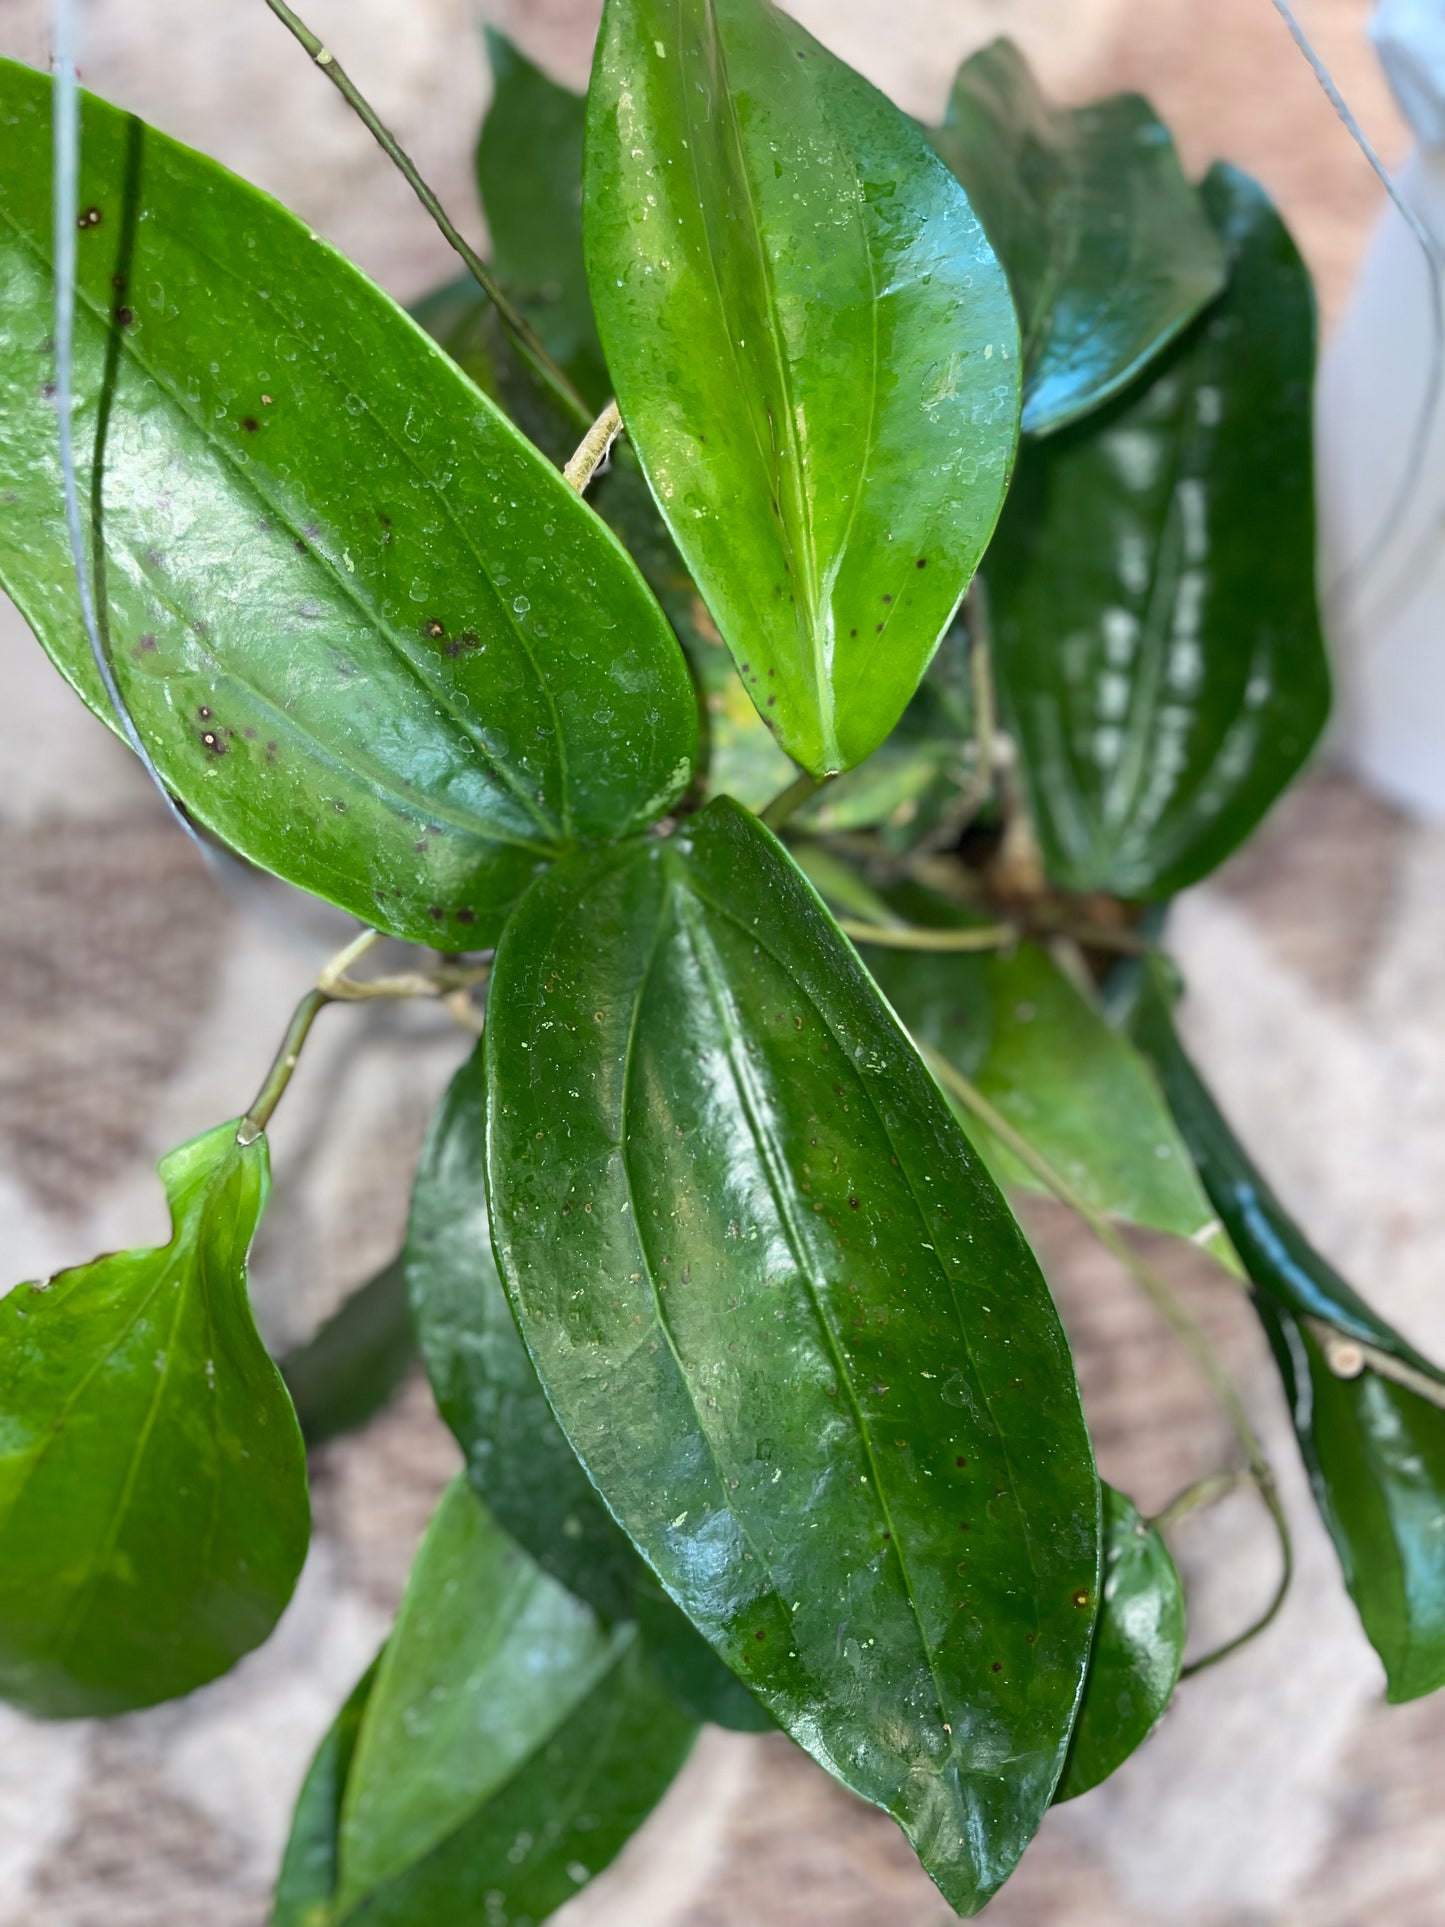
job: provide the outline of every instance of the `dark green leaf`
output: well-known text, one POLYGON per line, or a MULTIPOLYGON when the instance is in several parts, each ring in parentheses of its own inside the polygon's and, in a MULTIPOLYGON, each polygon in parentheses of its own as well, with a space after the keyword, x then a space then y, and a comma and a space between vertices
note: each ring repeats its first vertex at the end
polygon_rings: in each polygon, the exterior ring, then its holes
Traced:
POLYGON ((293 1589, 308 1545, 309 1517, 303 1445, 291 1403, 254 1327, 244 1267, 269 1184, 265 1140, 241 1148, 233 1121, 172 1152, 160 1166, 174 1226, 166 1247, 119 1253, 13 1290, 0 1304, 0 1693, 31 1712, 60 1717, 113 1714, 184 1694, 225 1671, 270 1634, 293 1589))
POLYGON ((1162 1537, 1121 1493, 1104 1485, 1103 1573, 1100 1608, 1087 1680, 1057 1800, 1072 1799, 1108 1778, 1149 1735, 1168 1706, 1179 1676, 1186 1635, 1185 1599, 1179 1576, 1162 1537))
POLYGON ((751 1691, 721 1659, 684 1614, 639 1561, 636 1595, 637 1620, 651 1670, 669 1693, 694 1719, 737 1731, 756 1732, 772 1730, 776 1723, 751 1691))
POLYGON ((276 1927, 336 1927, 361 1919, 375 1927, 524 1927, 549 1915, 616 1855, 677 1774, 696 1729, 665 1697, 644 1666, 634 1628, 607 1634, 582 1604, 543 1573, 493 1524, 463 1479, 446 1494, 416 1560, 398 1621, 370 1684, 364 1681, 313 1767, 298 1810, 288 1860, 292 1912, 277 1909, 276 1927))
POLYGON ((1445 1377, 1377 1315, 1304 1238, 1234 1137, 1177 1039, 1161 975, 1146 972, 1133 1020, 1134 1033, 1154 1061, 1187 1144, 1255 1289, 1255 1302, 1280 1366, 1304 1460, 1367 1635, 1385 1665, 1390 1699, 1404 1701, 1445 1686, 1445 1412, 1436 1401, 1368 1365, 1356 1377, 1341 1377, 1331 1368, 1322 1339, 1327 1330, 1341 1333, 1404 1367, 1430 1388, 1445 1385, 1445 1377))
POLYGON ((485 1190, 485 1088, 481 1048, 455 1076, 433 1119, 415 1181, 406 1254, 407 1281, 419 1340, 439 1409, 464 1449, 471 1481, 497 1520, 541 1566, 582 1598, 608 1623, 633 1614, 637 1555, 602 1503, 548 1407, 501 1286, 492 1253, 485 1190))
POLYGON ((1000 38, 965 61, 956 79, 944 125, 932 137, 965 189, 1007 273, 1022 327, 1025 376, 1023 422, 1025 433, 1047 435, 1113 397, 1222 290, 1226 276, 1222 247, 1180 165, 1168 131, 1141 97, 1123 94, 1076 109, 1056 108, 1042 93, 1016 46, 1000 38))
POLYGON ((1052 877, 1069 889, 1162 898, 1207 874, 1250 832, 1305 760, 1325 720, 1330 690, 1316 607, 1311 407, 1315 312, 1307 270, 1261 190, 1232 169, 1214 169, 1202 190, 1233 261, 1229 290, 1143 385, 1091 421, 1026 451, 987 569, 996 622, 996 670, 1052 877))
POLYGON ((361 1426, 387 1404, 404 1379, 417 1353, 402 1261, 397 1259, 341 1304, 337 1312, 320 1327, 311 1340, 278 1361, 308 1445, 313 1445, 361 1426))
POLYGON ((524 310, 551 355, 562 365, 586 399, 600 410, 610 394, 610 383, 592 314, 583 249, 581 194, 585 99, 552 81, 498 33, 489 29, 485 38, 495 88, 476 152, 477 178, 492 242, 492 263, 514 301, 524 310))
POLYGON ((355 1687, 314 1756, 299 1794, 274 1898, 271 1927, 326 1927, 339 1876, 338 1834, 343 1796, 360 1726, 380 1663, 379 1656, 355 1687))
POLYGON ((471 1482, 498 1520, 538 1564, 587 1602, 605 1623, 638 1616, 655 1675, 694 1717, 743 1730, 759 1730, 773 1722, 647 1573, 631 1544, 607 1511, 553 1415, 520 1336, 492 1257, 485 1196, 485 1091, 481 1048, 455 1077, 433 1121, 415 1183, 407 1255, 407 1272, 417 1325, 438 1405, 467 1456, 471 1482))
POLYGON ((918 1059, 810 889, 773 838, 732 801, 719 799, 677 835, 571 861, 535 886, 507 929, 494 969, 487 1032, 489 1186, 499 1266, 550 1401, 589 1473, 673 1597, 788 1731, 849 1785, 899 1818, 953 1905, 975 1911, 1015 1864, 1054 1790, 1086 1665, 1096 1588, 1098 1488, 1066 1343, 1033 1256, 918 1059))
MULTIPOLYGON (((636 570, 585 504, 384 295, 275 202, 138 122, 88 97, 84 109, 76 364, 83 487, 101 499, 104 548, 100 593, 117 680, 167 782, 200 820, 254 861, 398 934, 458 948, 489 941, 526 883, 559 849, 643 826, 687 785, 695 742, 695 702, 674 642, 636 570)), ((61 503, 51 388, 50 81, 10 62, 0 67, 6 166, 0 186, 0 579, 78 692, 112 723, 80 624, 61 503)))
POLYGON ((763 716, 791 756, 817 775, 856 765, 888 736, 923 673, 992 532, 1016 443, 1019 399, 1018 331, 1004 277, 962 192, 909 120, 766 0, 607 0, 589 99, 585 210, 588 267, 597 319, 623 413, 661 510, 763 716))
MULTIPOLYGON (((932 954, 867 946, 864 956, 871 972, 909 1031, 967 1076, 1094 1209, 1121 1220, 1194 1240, 1208 1241, 1219 1225, 1150 1068, 1038 946, 1026 942, 1014 950, 971 954, 932 954)), ((1037 1177, 981 1124, 960 1114, 960 1122, 1005 1188, 1043 1189, 1037 1177)), ((965 927, 971 918, 915 885, 893 893, 890 900, 913 923, 934 927, 965 927)))

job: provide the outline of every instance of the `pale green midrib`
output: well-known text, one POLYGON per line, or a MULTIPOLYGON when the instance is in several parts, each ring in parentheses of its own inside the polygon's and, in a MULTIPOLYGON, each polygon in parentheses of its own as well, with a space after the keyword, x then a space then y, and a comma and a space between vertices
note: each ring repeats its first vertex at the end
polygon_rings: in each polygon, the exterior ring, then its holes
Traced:
POLYGON ((793 456, 779 468, 777 454, 764 466, 790 485, 777 491, 788 536, 785 548, 797 565, 789 570, 801 593, 795 622, 804 625, 824 760, 830 770, 842 764, 836 732, 835 698, 827 668, 820 618, 820 573, 809 489, 805 480, 792 385, 785 356, 773 274, 735 102, 728 79, 728 64, 713 0, 703 0, 723 83, 722 98, 736 175, 743 187, 748 217, 748 234, 764 293, 768 339, 785 416, 781 431, 793 456))
MULTIPOLYGON (((175 1335, 188 1306, 187 1262, 198 1242, 204 1243, 205 1215, 216 1194, 228 1183, 244 1154, 232 1145, 210 1173, 202 1186, 187 1199, 181 1226, 171 1245, 163 1248, 170 1256, 146 1302, 162 1288, 179 1264, 183 1268, 163 1363, 154 1395, 140 1428, 111 1523, 93 1558, 69 1612, 61 1624, 51 1651, 55 1659, 71 1649, 87 1616, 121 1532, 148 1447, 165 1396, 177 1350, 175 1335)), ((212 1476, 219 1481, 219 1466, 212 1476)))
MULTIPOLYGON (((570 835, 570 818, 561 748, 561 731, 552 695, 515 623, 511 618, 476 549, 460 523, 447 497, 441 496, 445 509, 506 621, 521 642, 521 653, 530 665, 552 713, 563 779, 564 819, 560 827, 540 812, 534 797, 486 747, 465 716, 440 685, 429 681, 395 632, 313 543, 307 542, 308 553, 344 600, 350 603, 366 627, 385 640, 393 658, 452 723, 480 761, 547 836, 570 835)), ((291 516, 236 462, 234 452, 217 438, 208 437, 171 382, 160 375, 129 341, 124 353, 169 400, 209 452, 230 472, 240 492, 249 492, 298 540, 302 534, 291 516)), ((0 199, 0 220, 6 221, 17 241, 44 268, 52 268, 48 254, 32 240, 0 199)), ((108 320, 92 297, 78 286, 77 298, 105 334, 108 320)), ((374 411, 371 418, 418 474, 414 460, 402 449, 374 411)), ((210 264, 238 279, 222 263, 210 264)), ((322 367, 323 378, 337 385, 322 367)))

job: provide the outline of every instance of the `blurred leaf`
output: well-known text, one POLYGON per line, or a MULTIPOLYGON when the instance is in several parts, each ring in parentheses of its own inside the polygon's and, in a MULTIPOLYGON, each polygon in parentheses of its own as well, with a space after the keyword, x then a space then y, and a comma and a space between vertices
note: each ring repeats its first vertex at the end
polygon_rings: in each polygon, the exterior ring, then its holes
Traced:
POLYGON ((591 309, 583 249, 581 191, 585 99, 549 79, 499 33, 488 28, 485 41, 495 87, 476 153, 477 178, 492 243, 492 262, 512 299, 523 309, 545 345, 589 402, 599 411, 612 391, 591 309))
MULTIPOLYGON (((1013 950, 945 955, 866 946, 867 966, 908 1030, 968 1077, 1091 1207, 1114 1218, 1206 1243, 1219 1223, 1149 1066, 1037 945, 1025 942, 1013 950)), ((960 1113, 960 1122, 1004 1188, 1043 1191, 1038 1178, 979 1122, 960 1113)), ((964 927, 976 920, 915 884, 890 894, 889 903, 910 922, 929 927, 964 927)))
POLYGON ((759 709, 789 755, 817 775, 853 767, 891 733, 948 623, 995 525, 1018 435, 1018 333, 1004 277, 965 198, 912 122, 766 0, 607 0, 589 97, 584 224, 593 304, 623 414, 660 508, 759 709))
POLYGON ((1229 290, 1141 385, 1097 417, 1026 451, 987 568, 995 621, 995 666, 1006 716, 1017 743, 1050 874, 1061 887, 1133 898, 1167 896, 1209 873, 1248 835, 1308 757, 1328 713, 1329 687, 1316 607, 1311 405, 1315 334, 1310 277, 1265 195, 1235 170, 1217 167, 1205 181, 1204 200, 1230 251, 1229 290))
POLYGON ((1148 1737, 1170 1702, 1179 1676, 1186 1636, 1185 1600, 1178 1572, 1161 1536, 1123 1495, 1105 1483, 1103 1576, 1100 1608, 1087 1680, 1056 1802, 1074 1798, 1108 1778, 1148 1737))
POLYGON ((271 1927, 326 1927, 339 1876, 338 1833, 343 1795, 363 1715, 380 1665, 380 1655, 353 1690, 313 1758, 299 1794, 273 1902, 271 1927))
MULTIPOLYGON (((274 201, 132 118, 85 97, 75 370, 84 493, 102 532, 96 584, 116 679, 164 778, 199 820, 253 861, 396 934, 455 949, 489 942, 532 875, 562 848, 643 827, 688 786, 695 745, 695 702, 674 642, 635 568, 575 493, 378 289, 274 201)), ((10 62, 0 66, 7 158, 0 189, 1 580, 77 692, 114 728, 80 619, 63 509, 52 388, 50 80, 10 62)))
POLYGON ((670 1704, 643 1664, 634 1628, 606 1633, 583 1605, 543 1573, 492 1523, 464 1479, 448 1488, 417 1557, 396 1625, 371 1682, 364 1681, 316 1758, 298 1807, 274 1927, 337 1927, 364 1920, 371 1927, 504 1927, 547 1917, 615 1857, 670 1784, 691 1746, 696 1727, 670 1704), (328 1888, 327 1821, 340 1826, 329 1854, 340 1880, 328 1888))
POLYGON ((497 1261, 542 1382, 575 1451, 670 1593, 781 1724, 847 1784, 897 1816, 953 1905, 976 1911, 1016 1862, 1054 1791, 1087 1662, 1097 1584, 1097 1482, 1065 1339, 1037 1267, 1005 1205, 864 972, 783 850, 740 806, 720 798, 678 833, 570 862, 539 882, 508 927, 493 970, 487 1031, 488 1175, 497 1261))
POLYGON ((709 1722, 733 1731, 756 1732, 774 1730, 776 1722, 741 1679, 721 1660, 702 1635, 639 1561, 636 1591, 636 1616, 651 1670, 673 1699, 698 1722, 709 1722))
POLYGON ((287 1393, 254 1328, 244 1266, 269 1187, 266 1143, 238 1145, 234 1120, 174 1151, 160 1164, 174 1228, 167 1246, 114 1254, 9 1292, 0 1308, 0 1694, 30 1712, 53 1717, 110 1715, 182 1695, 224 1672, 268 1637, 292 1593, 307 1547, 309 1516, 303 1443, 287 1393))
POLYGON ((1423 1392, 1445 1385, 1445 1376, 1377 1315, 1305 1239, 1236 1140, 1178 1041, 1170 1012, 1168 991, 1157 968, 1144 976, 1133 1020, 1134 1035, 1154 1060, 1182 1132, 1255 1289, 1255 1303, 1280 1366, 1305 1464, 1367 1635, 1384 1663, 1391 1701, 1406 1701, 1445 1686, 1445 1410, 1423 1392), (1323 1341, 1327 1327, 1385 1356, 1349 1378, 1333 1371, 1323 1341), (1423 1384, 1422 1392, 1393 1380, 1384 1369, 1392 1360, 1423 1384))
POLYGON ((387 1405, 404 1380, 416 1355, 416 1344, 400 1256, 345 1301, 308 1342, 278 1360, 308 1446, 363 1426, 387 1405))
POLYGON ((1225 263, 1220 243, 1182 171, 1169 132, 1139 95, 1119 95, 1079 108, 1057 108, 1043 95, 1017 47, 1001 38, 967 59, 957 75, 944 124, 933 141, 963 185, 1010 279, 1024 343, 1024 431, 1050 434, 1118 394, 1225 286, 1225 263))

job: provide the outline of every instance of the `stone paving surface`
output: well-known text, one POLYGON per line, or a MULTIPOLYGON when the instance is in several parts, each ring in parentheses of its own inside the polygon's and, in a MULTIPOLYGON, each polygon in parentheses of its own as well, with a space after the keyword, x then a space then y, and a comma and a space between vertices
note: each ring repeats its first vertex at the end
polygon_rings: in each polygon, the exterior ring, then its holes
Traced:
MULTIPOLYGON (((154 1158, 240 1106, 263 1067, 285 1014, 333 940, 326 918, 223 897, 171 830, 125 755, 64 689, 12 613, 0 615, 0 1212, 7 1229, 6 1277, 26 1277, 162 1231, 154 1158)), ((989 1918, 1006 1927, 1439 1927, 1445 1890, 1445 1698, 1389 1710, 1298 1473, 1265 1352, 1246 1310, 1189 1254, 1157 1253, 1225 1349, 1280 1460, 1299 1539, 1300 1583, 1274 1630, 1236 1662, 1189 1683, 1157 1738, 1110 1784, 1053 1815, 989 1918)), ((1415 828, 1325 770, 1284 805, 1254 848, 1178 909, 1175 944, 1196 986, 1189 1021, 1196 1049, 1283 1193, 1334 1258, 1419 1342, 1444 1351, 1445 833, 1415 828)), ((292 1799, 311 1748, 386 1629, 414 1544, 458 1455, 417 1383, 368 1431, 316 1457, 316 1544, 296 1601, 271 1645, 192 1700, 108 1725, 40 1726, 0 1707, 0 1927, 260 1927, 292 1799)), ((1052 86, 1079 97, 1115 84, 1146 87, 1177 127, 1191 166, 1221 151, 1258 171, 1284 202, 1336 311, 1376 204, 1374 187, 1261 0, 799 0, 799 14, 915 112, 935 112, 956 57, 998 30, 1022 38, 1052 86)), ((950 1918, 889 1822, 850 1799, 783 1740, 709 1733, 653 1823, 564 1917, 570 1927, 936 1927, 950 1918)), ((91 0, 86 65, 91 83, 275 189, 404 297, 451 272, 445 254, 333 97, 260 4, 197 8, 188 0, 91 0)), ((429 1109, 464 1046, 432 1011, 335 1012, 324 1020, 276 1129, 276 1194, 254 1270, 263 1320, 278 1343, 297 1338, 396 1248, 411 1162, 429 1109)), ((476 226, 467 150, 486 86, 475 21, 484 10, 560 73, 581 81, 594 9, 571 0, 314 0, 311 13, 453 204, 476 226)), ((1203 1390, 1114 1266, 1046 1208, 1028 1213, 1073 1336, 1104 1471, 1149 1507, 1222 1458, 1229 1447, 1203 1390)), ((1271 1584, 1269 1534, 1243 1498, 1180 1532, 1196 1643, 1241 1623, 1271 1584)), ((1360 39, 1363 0, 1317 0, 1307 15, 1374 133, 1395 152, 1399 135, 1360 39)), ((0 51, 36 59, 44 51, 40 0, 0 0, 0 51)))

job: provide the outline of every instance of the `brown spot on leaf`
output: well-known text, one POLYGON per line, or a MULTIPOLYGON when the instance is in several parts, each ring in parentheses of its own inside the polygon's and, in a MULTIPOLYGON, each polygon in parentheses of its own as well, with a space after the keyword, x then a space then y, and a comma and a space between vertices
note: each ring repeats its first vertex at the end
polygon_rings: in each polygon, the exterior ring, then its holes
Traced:
POLYGON ((259 421, 253 416, 246 416, 243 420, 241 426, 246 434, 256 434, 259 430, 259 421))
POLYGON ((92 205, 80 213, 77 220, 77 228, 84 230, 99 227, 102 223, 103 216, 101 210, 97 207, 92 205))

